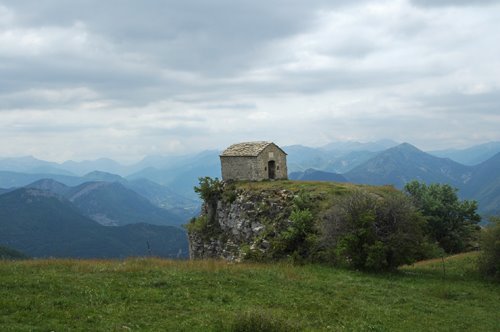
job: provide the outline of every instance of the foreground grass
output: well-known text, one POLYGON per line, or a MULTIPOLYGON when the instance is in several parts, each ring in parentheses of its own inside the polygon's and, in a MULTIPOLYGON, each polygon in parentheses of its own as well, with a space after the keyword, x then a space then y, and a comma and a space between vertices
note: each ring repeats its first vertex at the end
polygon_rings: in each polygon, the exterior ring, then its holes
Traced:
POLYGON ((115 331, 145 330, 161 331, 255 330, 259 324, 287 330, 436 331, 498 331, 500 327, 500 285, 481 280, 471 270, 476 258, 474 254, 449 257, 445 263, 446 273, 444 277, 441 260, 425 262, 401 269, 400 273, 380 275, 334 269, 322 266, 303 266, 251 264, 230 264, 215 261, 179 262, 156 259, 131 259, 123 261, 63 260, 41 260, 14 262, 0 262, 0 331, 66 331, 70 330, 115 331))

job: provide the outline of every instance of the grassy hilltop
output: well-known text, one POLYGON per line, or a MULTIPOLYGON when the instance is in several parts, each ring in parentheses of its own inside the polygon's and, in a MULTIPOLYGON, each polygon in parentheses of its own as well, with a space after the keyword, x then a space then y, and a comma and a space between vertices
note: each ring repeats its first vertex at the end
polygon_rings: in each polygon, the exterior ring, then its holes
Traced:
POLYGON ((392 185, 382 186, 363 185, 361 184, 345 183, 321 181, 305 181, 283 180, 277 181, 239 181, 234 183, 236 189, 245 189, 253 191, 287 190, 296 193, 302 191, 306 191, 314 198, 318 199, 321 204, 320 209, 334 204, 337 198, 345 195, 352 194, 354 190, 362 189, 372 193, 384 196, 398 191, 392 185))
POLYGON ((155 259, 101 260, 60 260, 0 261, 0 330, 5 331, 163 331, 194 331, 255 330, 259 324, 284 330, 368 331, 498 331, 500 324, 500 285, 481 280, 473 271, 477 255, 471 253, 446 258, 444 276, 441 260, 422 262, 390 274, 372 274, 331 268, 317 265, 295 266, 284 264, 231 264, 219 261, 176 261, 155 259))

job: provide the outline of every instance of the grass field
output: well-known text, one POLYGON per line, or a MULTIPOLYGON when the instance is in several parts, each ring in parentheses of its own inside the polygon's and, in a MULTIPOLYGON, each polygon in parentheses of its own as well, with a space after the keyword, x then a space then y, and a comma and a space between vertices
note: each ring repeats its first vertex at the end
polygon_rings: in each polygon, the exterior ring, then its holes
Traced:
POLYGON ((442 260, 422 262, 393 274, 373 274, 335 269, 317 265, 295 266, 283 264, 231 264, 215 261, 174 261, 155 259, 129 259, 124 261, 56 260, 0 261, 0 331, 190 331, 255 330, 258 325, 288 331, 294 330, 357 331, 500 331, 500 285, 481 280, 473 271, 477 254, 467 254, 447 258, 444 273, 442 260))

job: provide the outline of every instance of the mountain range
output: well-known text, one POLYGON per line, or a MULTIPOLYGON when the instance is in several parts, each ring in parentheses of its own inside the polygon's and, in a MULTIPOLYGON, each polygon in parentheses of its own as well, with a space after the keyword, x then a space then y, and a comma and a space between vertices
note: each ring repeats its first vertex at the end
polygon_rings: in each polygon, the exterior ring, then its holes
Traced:
POLYGON ((404 143, 381 152, 367 161, 344 174, 351 182, 372 184, 377 185, 392 184, 399 188, 403 187, 404 184, 412 180, 417 180, 429 183, 448 183, 456 187, 467 182, 471 176, 472 170, 468 167, 446 158, 441 158, 433 156, 418 149, 409 143, 404 143))
MULTIPOLYGON (((101 159, 97 161, 54 163, 37 160, 32 157, 0 159, 0 243, 34 257, 70 257, 121 257, 147 254, 145 243, 155 247, 152 253, 171 257, 186 253, 185 231, 178 227, 199 212, 200 202, 193 190, 201 176, 221 177, 218 151, 206 151, 195 155, 167 157, 156 156, 148 157, 134 166, 123 166, 109 159, 101 159), (118 174, 102 171, 119 168, 122 173, 118 174), (161 241, 164 239, 174 239, 167 246, 161 241), (80 174, 84 170, 89 172, 80 174)), ((458 188, 461 198, 478 200, 480 213, 484 215, 500 214, 500 150, 500 145, 493 143, 462 150, 434 152, 438 154, 452 153, 455 159, 467 160, 467 165, 448 158, 425 152, 408 143, 397 144, 391 140, 367 144, 357 143, 331 144, 317 149, 298 145, 283 148, 288 154, 289 178, 295 180, 350 182, 377 185, 393 185, 401 189, 408 182, 415 179, 428 183, 446 183, 458 188)))
POLYGON ((96 181, 113 182, 119 183, 124 187, 133 191, 146 198, 154 205, 167 210, 175 210, 180 217, 186 220, 194 214, 195 214, 199 206, 199 202, 195 197, 191 198, 184 197, 176 192, 167 187, 143 178, 128 180, 118 175, 99 171, 93 171, 81 177, 53 174, 42 173, 38 174, 31 174, 6 171, 0 171, 0 189, 0 194, 10 188, 18 188, 26 186, 43 179, 51 179, 64 185, 73 187, 88 182, 96 181))
POLYGON ((97 222, 103 225, 110 226, 119 226, 136 223, 145 223, 158 225, 179 226, 187 221, 172 213, 165 209, 162 209, 154 205, 144 197, 118 182, 94 181, 86 182, 74 187, 70 187, 51 179, 42 179, 26 186, 26 188, 32 188, 41 190, 55 194, 68 200, 84 215, 97 222))
POLYGON ((471 166, 480 164, 500 152, 500 142, 490 142, 474 146, 464 149, 450 149, 446 150, 430 151, 429 153, 436 156, 441 157, 448 158, 465 165, 471 166))
POLYGON ((59 257, 102 258, 155 255, 165 257, 187 257, 187 240, 185 232, 179 228, 171 226, 160 226, 141 223, 115 227, 106 227, 86 217, 68 200, 59 195, 48 191, 32 188, 22 188, 0 195, 0 243, 32 257, 59 257))
MULTIPOLYGON (((122 257, 153 254, 165 257, 187 257, 187 240, 185 232, 180 226, 188 221, 199 209, 199 203, 177 195, 165 187, 144 179, 129 181, 117 175, 95 171, 80 178, 57 175, 51 175, 78 185, 70 186, 49 178, 41 179, 20 188, 0 189, 0 245, 5 245, 33 257, 122 257)), ((6 172, 18 180, 33 180, 38 175, 6 172)))
MULTIPOLYGON (((342 175, 349 182, 376 185, 393 185, 398 188, 402 188, 406 183, 412 180, 418 180, 429 184, 434 183, 448 184, 458 189, 460 198, 473 199, 479 201, 479 211, 484 215, 500 214, 500 152, 487 160, 475 166, 469 166, 458 163, 448 158, 441 158, 422 151, 410 144, 404 143, 383 151, 342 175)), ((290 173, 291 178, 303 180, 314 180, 338 177, 338 174, 317 170, 307 170, 306 172, 290 173)))
MULTIPOLYGON (((0 188, 19 187, 43 178, 52 178, 67 185, 74 186, 87 181, 83 177, 96 170, 119 175, 127 180, 147 179, 160 185, 168 187, 174 193, 197 201, 197 197, 191 188, 198 183, 198 177, 205 176, 220 177, 219 150, 209 150, 198 153, 185 155, 147 156, 135 164, 124 165, 108 158, 102 158, 95 160, 77 161, 67 161, 62 163, 48 162, 31 157, 11 158, 0 158, 0 188), (5 172, 23 173, 24 179, 19 179, 20 175, 6 174, 5 172)), ((342 174, 346 173, 363 164, 380 153, 400 144, 392 140, 381 140, 373 142, 362 143, 353 141, 330 143, 320 147, 308 147, 301 145, 284 146, 283 148, 288 154, 288 172, 301 172, 311 168, 318 170, 342 174)), ((431 155, 443 158, 448 158, 458 163, 468 166, 478 165, 500 152, 500 142, 490 142, 463 149, 452 149, 427 152, 431 155)))

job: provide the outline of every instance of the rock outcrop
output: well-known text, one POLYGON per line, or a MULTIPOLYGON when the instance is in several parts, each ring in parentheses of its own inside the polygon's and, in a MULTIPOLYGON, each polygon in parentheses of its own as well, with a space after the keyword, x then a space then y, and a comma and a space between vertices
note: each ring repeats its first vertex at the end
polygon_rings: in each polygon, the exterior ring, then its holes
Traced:
POLYGON ((200 216, 189 225, 189 238, 190 258, 195 259, 220 258, 232 261, 240 261, 250 254, 266 253, 270 248, 270 240, 279 232, 288 227, 292 223, 289 219, 293 207, 294 192, 282 189, 275 189, 255 190, 224 184, 220 197, 212 204, 204 202, 200 216))

